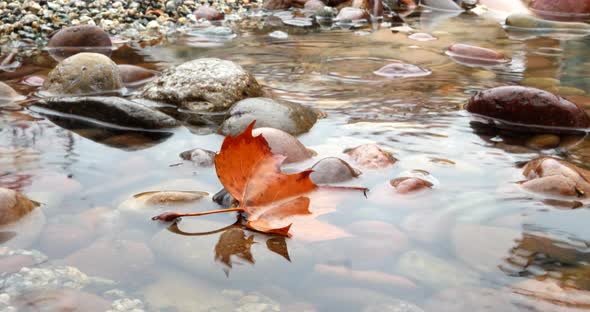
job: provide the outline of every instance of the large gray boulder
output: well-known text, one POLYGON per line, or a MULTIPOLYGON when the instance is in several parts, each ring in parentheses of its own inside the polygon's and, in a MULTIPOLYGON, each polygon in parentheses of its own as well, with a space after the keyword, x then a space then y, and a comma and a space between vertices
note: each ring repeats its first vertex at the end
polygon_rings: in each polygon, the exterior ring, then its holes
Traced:
POLYGON ((148 84, 143 88, 140 97, 155 101, 169 103, 193 111, 226 111, 233 103, 248 97, 254 97, 263 95, 261 87, 253 76, 239 65, 230 61, 213 58, 202 58, 187 62, 167 70, 159 77, 148 84))

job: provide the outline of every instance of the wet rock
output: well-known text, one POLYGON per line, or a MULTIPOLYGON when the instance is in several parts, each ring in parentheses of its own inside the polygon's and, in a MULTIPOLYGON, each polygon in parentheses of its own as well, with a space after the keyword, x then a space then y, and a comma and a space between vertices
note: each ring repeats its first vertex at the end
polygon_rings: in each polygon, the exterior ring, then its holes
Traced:
POLYGON ((147 300, 147 304, 151 311, 166 311, 170 309, 180 312, 202 312, 215 310, 224 311, 232 310, 232 302, 218 290, 214 288, 208 283, 194 278, 190 278, 185 274, 174 272, 165 272, 158 281, 146 286, 142 291, 147 300))
POLYGON ((527 180, 520 183, 523 188, 532 192, 540 193, 548 195, 585 198, 590 196, 590 171, 576 166, 565 161, 550 157, 540 157, 527 163, 523 170, 523 174, 527 180))
POLYGON ((179 155, 183 160, 192 161, 196 165, 200 167, 210 167, 214 165, 215 152, 198 148, 197 148, 183 152, 179 155))
POLYGON ((224 14, 219 12, 218 10, 214 8, 207 5, 203 5, 193 12, 193 15, 198 19, 205 19, 210 21, 223 20, 224 18, 224 14))
POLYGON ((420 41, 433 41, 438 39, 427 33, 415 33, 410 35, 409 34, 408 38, 413 40, 420 41))
POLYGON ((85 52, 99 53, 108 56, 110 56, 112 52, 112 44, 109 35, 99 27, 91 25, 81 25, 79 26, 73 26, 62 29, 52 36, 47 46, 52 57, 59 61, 78 53, 85 52))
POLYGON ((523 14, 513 14, 508 16, 505 23, 508 26, 534 30, 559 30, 561 31, 566 30, 577 31, 581 31, 585 32, 590 31, 590 25, 588 24, 576 22, 565 22, 551 21, 538 18, 531 15, 523 14))
POLYGON ((92 294, 77 290, 69 289, 39 289, 26 292, 14 298, 11 303, 18 311, 70 311, 102 312, 107 310, 111 307, 111 303, 102 298, 92 294))
POLYGON ((27 248, 37 241, 40 234, 45 225, 46 220, 43 211, 39 208, 31 210, 28 214, 21 217, 18 221, 4 225, 0 225, 0 233, 6 233, 10 234, 2 244, 2 246, 13 248, 27 248))
POLYGON ((56 97, 41 101, 37 104, 51 110, 88 118, 111 124, 134 128, 147 129, 156 129, 169 128, 177 126, 177 122, 171 117, 158 111, 137 103, 118 97, 106 97, 93 96, 89 97, 56 97))
POLYGON ((432 188, 433 184, 430 182, 419 178, 413 177, 400 177, 390 181, 390 185, 395 188, 396 191, 401 194, 406 194, 418 192, 423 190, 432 188))
MULTIPOLYGON (((460 4, 464 1, 458 0, 424 0, 420 2, 423 4, 423 5, 437 9, 451 11, 464 11, 460 4)), ((472 2, 470 1, 466 1, 467 3, 472 2)))
POLYGON ((344 150, 344 153, 348 155, 352 160, 360 166, 365 168, 374 169, 385 168, 394 164, 398 161, 389 152, 385 151, 375 144, 364 144, 351 149, 344 150))
POLYGON ((341 9, 336 17, 336 20, 342 21, 349 20, 353 21, 358 20, 365 19, 369 17, 367 11, 359 8, 347 7, 341 9))
POLYGON ((316 284, 312 296, 317 300, 330 305, 330 311, 351 311, 374 312, 378 311, 383 312, 391 312, 395 311, 404 312, 423 312, 423 310, 409 302, 394 298, 390 293, 384 293, 364 288, 343 287, 323 288, 317 288, 316 284))
POLYGON ((268 127, 278 129, 293 135, 298 135, 308 131, 314 125, 317 120, 317 113, 312 109, 297 103, 281 102, 280 103, 268 98, 249 98, 236 103, 229 111, 226 119, 219 128, 219 132, 224 135, 236 135, 242 132, 251 123, 256 120, 255 128, 268 127))
POLYGON ((20 83, 31 87, 41 87, 45 82, 47 78, 46 76, 37 75, 33 75, 31 76, 27 76, 21 80, 20 79, 20 83))
POLYGON ((590 306, 590 292, 570 287, 562 287, 559 281, 550 278, 543 280, 527 279, 512 286, 511 290, 515 293, 540 300, 549 302, 554 304, 557 306, 566 306, 582 308, 586 308, 590 306))
POLYGON ((417 286, 411 281, 404 277, 378 271, 353 270, 349 267, 339 265, 321 264, 316 264, 314 268, 315 273, 319 275, 326 280, 334 280, 346 284, 352 283, 359 284, 367 284, 385 286, 396 288, 414 289, 417 286))
POLYGON ((510 312, 516 312, 523 311, 512 300, 510 293, 504 293, 499 290, 488 288, 448 288, 437 293, 426 302, 425 307, 426 311, 442 311, 465 312, 479 311, 480 312, 493 312, 497 311, 510 312))
POLYGON ((131 280, 138 282, 146 278, 146 271, 154 262, 154 257, 150 248, 141 242, 126 240, 117 240, 103 239, 97 241, 91 245, 72 254, 65 258, 64 261, 67 265, 73 266, 90 275, 99 276, 117 280, 131 280))
POLYGON ((533 12, 543 18, 547 19, 562 20, 567 21, 587 18, 590 13, 590 3, 582 1, 582 2, 574 0, 535 0, 530 3, 530 7, 533 12))
POLYGON ((530 138, 526 141, 526 146, 531 148, 538 149, 548 149, 555 148, 559 146, 561 140, 559 136, 551 134, 542 134, 540 135, 536 135, 530 138))
POLYGON ((314 164, 312 168, 313 172, 310 177, 314 183, 319 184, 339 183, 348 181, 358 177, 361 173, 360 171, 350 166, 348 163, 341 159, 336 157, 329 157, 321 160, 314 164))
POLYGON ((323 9, 325 5, 322 1, 318 0, 310 0, 306 2, 304 6, 304 9, 308 11, 312 11, 314 12, 318 10, 323 9))
POLYGON ((485 117, 499 120, 510 123, 510 127, 518 126, 518 124, 525 125, 571 128, 586 128, 590 126, 590 120, 585 111, 572 102, 543 90, 528 87, 512 86, 505 86, 486 90, 478 93, 471 98, 465 107, 467 111, 485 117))
POLYGON ((254 97, 263 95, 261 87, 252 75, 244 70, 241 66, 233 62, 214 58, 201 58, 180 65, 167 70, 157 78, 146 85, 142 90, 141 97, 155 101, 173 104, 192 111, 224 111, 236 102, 248 97, 254 97))
POLYGON ((53 95, 75 95, 88 94, 111 93, 119 93, 123 86, 117 65, 107 57, 101 54, 93 53, 80 53, 67 58, 59 63, 49 74, 43 86, 44 90, 53 95))
POLYGON ((420 77, 430 75, 431 71, 418 66, 412 64, 402 63, 393 63, 385 66, 381 68, 374 72, 374 74, 380 76, 388 78, 405 78, 420 77))
POLYGON ((418 250, 412 250, 405 253, 399 258, 397 266, 397 271, 427 286, 435 288, 446 288, 454 286, 476 285, 478 280, 477 274, 466 268, 461 268, 445 260, 432 255, 424 251, 418 250))
POLYGON ((0 226, 10 224, 16 222, 26 215, 30 213, 34 209, 39 206, 39 204, 30 200, 25 196, 19 192, 9 189, 4 188, 0 188, 0 226))
POLYGON ((269 145, 273 154, 278 154, 286 157, 284 164, 292 163, 302 161, 311 158, 313 155, 300 141, 288 133, 278 129, 265 127, 254 129, 252 132, 254 136, 262 135, 265 138, 269 145))
POLYGON ((184 209, 186 210, 195 209, 195 204, 201 201, 209 195, 207 192, 193 191, 181 191, 172 190, 168 191, 150 191, 136 194, 131 198, 118 205, 120 210, 131 212, 146 212, 152 214, 164 208, 168 210, 172 209, 179 210, 184 209))
POLYGON ((12 273, 20 271, 24 267, 29 267, 36 264, 35 260, 32 256, 24 255, 13 255, 9 256, 0 258, 0 275, 8 273, 12 273))
POLYGON ((47 224, 40 236, 39 245, 41 250, 49 256, 53 258, 62 258, 76 250, 88 245, 95 236, 94 228, 88 228, 74 222, 55 222, 47 224))
POLYGON ((521 236, 520 232, 512 229, 474 224, 459 223, 454 228, 451 233, 455 254, 462 260, 476 270, 483 272, 498 272, 498 267, 502 265, 509 252, 514 246, 515 240, 521 236))
POLYGON ((19 97, 19 95, 13 88, 6 84, 0 81, 0 104, 1 104, 5 102, 12 102, 15 98, 19 97))
POLYGON ((135 87, 143 85, 147 83, 157 75, 156 71, 151 70, 141 67, 133 65, 121 64, 117 65, 121 78, 122 82, 127 86, 135 87))
POLYGON ((269 10, 285 10, 289 9, 292 5, 292 0, 266 0, 265 2, 264 0, 263 8, 269 10))
POLYGON ((560 85, 560 80, 558 79, 546 77, 529 77, 522 80, 521 83, 523 85, 534 87, 547 90, 548 89, 555 88, 560 85))
POLYGON ((454 44, 449 47, 446 53, 448 55, 455 61, 462 64, 469 65, 481 66, 502 64, 508 62, 508 59, 502 54, 493 50, 476 46, 469 45, 463 44, 454 44))

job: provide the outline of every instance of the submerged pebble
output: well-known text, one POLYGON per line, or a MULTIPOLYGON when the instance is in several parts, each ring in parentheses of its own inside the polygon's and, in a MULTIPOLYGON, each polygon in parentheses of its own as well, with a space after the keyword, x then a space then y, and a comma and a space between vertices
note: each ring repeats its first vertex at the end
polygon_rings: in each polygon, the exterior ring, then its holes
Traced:
POLYGON ((147 69, 139 66, 124 64, 120 64, 116 66, 118 67, 122 82, 127 86, 131 86, 135 87, 143 85, 147 83, 157 75, 157 71, 147 69))
POLYGON ((388 78, 409 78, 426 76, 431 74, 431 71, 412 64, 402 63, 393 63, 385 66, 381 68, 374 72, 374 74, 380 76, 388 78))
POLYGON ((566 30, 577 31, 590 32, 590 25, 588 24, 577 22, 565 22, 551 21, 538 18, 531 15, 518 13, 507 16, 506 21, 505 20, 506 25, 519 28, 534 30, 566 30))
POLYGON ((527 179, 521 183, 522 188, 532 192, 555 196, 587 198, 590 194, 590 172, 584 169, 562 160, 550 157, 540 157, 527 163, 523 170, 523 176, 527 179))
POLYGON ((427 33, 414 33, 410 35, 409 34, 408 38, 413 40, 420 41, 433 41, 438 39, 427 33))
POLYGON ((253 129, 252 134, 255 136, 261 135, 265 138, 269 145, 273 154, 276 154, 285 156, 284 164, 292 163, 302 161, 311 158, 312 154, 299 140, 288 133, 278 129, 265 127, 253 129))
POLYGON ((532 11, 543 18, 550 19, 567 21, 570 20, 581 20, 587 18, 590 14, 590 3, 584 1, 570 0, 535 0, 531 2, 530 7, 532 11))
POLYGON ((340 21, 344 21, 348 20, 352 21, 364 19, 368 18, 369 16, 366 10, 365 10, 358 8, 348 7, 344 7, 346 8, 342 8, 336 17, 336 20, 340 21))
POLYGON ((540 135, 536 135, 530 138, 526 141, 526 146, 531 148, 540 149, 548 149, 557 147, 560 143, 560 137, 556 135, 552 134, 542 134, 540 135))
POLYGON ((504 55, 491 49, 484 48, 465 44, 455 44, 450 46, 446 52, 453 60, 459 63, 467 65, 479 65, 484 66, 495 65, 504 63, 509 62, 504 55))
POLYGON ((0 188, 0 226, 5 225, 16 222, 24 216, 30 213, 34 209, 39 206, 39 204, 30 200, 24 195, 19 192, 9 189, 4 188, 0 188))
POLYGON ((199 148, 194 148, 196 149, 189 150, 181 153, 179 156, 184 160, 192 161, 196 165, 202 167, 209 167, 214 165, 215 152, 199 148))
POLYGON ((198 19, 205 19, 210 21, 223 20, 224 18, 224 14, 219 12, 218 10, 210 6, 206 5, 203 5, 193 12, 194 16, 198 19))
POLYGON ((390 166, 396 163, 398 161, 389 152, 385 151, 375 144, 365 144, 344 151, 354 162, 363 167, 373 169, 385 168, 390 166))
POLYGON ((279 30, 271 32, 268 36, 272 38, 279 39, 287 39, 289 37, 287 33, 282 31, 277 31, 279 30))
POLYGON ((400 177, 390 181, 390 185, 400 194, 405 194, 414 193, 426 189, 432 188, 433 184, 430 182, 420 178, 412 177, 400 177))

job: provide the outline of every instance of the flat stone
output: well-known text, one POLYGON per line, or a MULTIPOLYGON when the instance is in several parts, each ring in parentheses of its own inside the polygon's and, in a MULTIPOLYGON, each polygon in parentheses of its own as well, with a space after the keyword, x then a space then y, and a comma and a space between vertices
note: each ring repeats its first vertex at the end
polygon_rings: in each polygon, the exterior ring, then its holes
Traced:
POLYGON ((237 103, 229 110, 227 119, 221 125, 219 129, 220 134, 234 136, 242 132, 251 122, 256 121, 255 128, 259 128, 266 127, 278 129, 292 135, 298 135, 308 131, 314 125, 317 120, 317 114, 313 109, 296 103, 284 102, 277 102, 268 98, 248 98, 237 103))
POLYGON ((40 106, 63 113, 89 118, 108 123, 121 126, 144 129, 156 129, 169 128, 177 126, 177 122, 171 117, 154 109, 148 107, 119 97, 103 97, 93 96, 91 97, 59 97, 51 98, 38 102, 40 106))

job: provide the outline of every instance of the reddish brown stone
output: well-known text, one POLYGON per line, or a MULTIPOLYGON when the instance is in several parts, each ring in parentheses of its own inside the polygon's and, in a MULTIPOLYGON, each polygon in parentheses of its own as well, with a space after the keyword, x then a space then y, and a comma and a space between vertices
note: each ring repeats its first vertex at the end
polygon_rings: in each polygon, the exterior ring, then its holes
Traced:
POLYGON ((409 177, 400 177, 402 178, 397 178, 390 181, 391 186, 395 188, 398 193, 403 194, 413 193, 425 189, 430 188, 434 185, 432 183, 425 180, 419 178, 409 177))
POLYGON ((79 26, 73 26, 62 29, 52 36, 47 46, 50 48, 50 54, 56 59, 61 60, 78 53, 83 52, 89 52, 100 53, 110 57, 112 50, 112 43, 108 34, 99 27, 90 25, 81 25, 79 26))
POLYGON ((219 12, 218 10, 209 6, 201 6, 192 14, 198 19, 204 19, 212 21, 217 20, 223 20, 224 18, 224 14, 219 12))
POLYGON ((572 102, 546 91, 534 88, 517 86, 507 86, 489 89, 478 93, 470 99, 465 108, 468 111, 475 114, 516 124, 533 125, 553 127, 563 127, 586 128, 590 126, 590 120, 585 111, 572 102))

